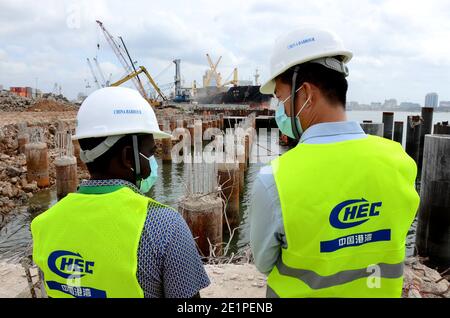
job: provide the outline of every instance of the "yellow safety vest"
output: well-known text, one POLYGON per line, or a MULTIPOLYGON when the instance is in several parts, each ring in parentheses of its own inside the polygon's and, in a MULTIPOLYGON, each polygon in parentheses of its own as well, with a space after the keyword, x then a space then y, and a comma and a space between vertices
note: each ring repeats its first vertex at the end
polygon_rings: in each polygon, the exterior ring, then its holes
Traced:
POLYGON ((279 195, 288 248, 282 250, 280 259, 268 277, 267 297, 401 297, 406 236, 415 216, 419 203, 419 197, 414 187, 417 170, 415 162, 409 157, 399 143, 373 136, 365 138, 328 144, 300 144, 271 163, 279 195))
POLYGON ((137 270, 137 258, 139 242, 146 218, 149 201, 158 204, 149 198, 138 194, 126 186, 112 186, 113 192, 99 194, 71 193, 47 211, 35 218, 31 224, 31 228, 33 239, 33 260, 43 272, 47 294, 51 297, 78 298, 109 298, 113 297, 128 298, 140 298, 144 296, 143 291, 138 282, 136 274, 137 270))

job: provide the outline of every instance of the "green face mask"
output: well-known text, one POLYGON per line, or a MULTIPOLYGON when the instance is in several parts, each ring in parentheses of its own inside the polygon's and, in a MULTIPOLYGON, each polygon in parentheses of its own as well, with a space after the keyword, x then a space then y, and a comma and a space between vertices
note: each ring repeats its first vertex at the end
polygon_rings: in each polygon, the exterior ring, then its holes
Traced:
MULTIPOLYGON (((293 129, 296 129, 292 126, 292 122, 290 117, 286 115, 285 110, 284 103, 292 96, 290 96, 284 100, 279 102, 277 108, 275 116, 276 123, 280 130, 284 135, 288 136, 293 139, 295 139, 295 135, 293 129)), ((310 100, 310 96, 308 98, 301 108, 297 114, 295 119, 297 122, 300 131, 299 132, 300 136, 303 132, 303 129, 300 121, 298 117, 310 100)), ((303 85, 294 92, 296 93, 302 89, 303 85)))
POLYGON ((158 167, 157 161, 156 160, 153 156, 149 157, 149 158, 144 155, 140 153, 141 156, 148 160, 150 169, 151 171, 150 175, 146 178, 141 180, 140 185, 140 191, 144 193, 147 193, 152 188, 156 181, 158 177, 157 171, 158 167))

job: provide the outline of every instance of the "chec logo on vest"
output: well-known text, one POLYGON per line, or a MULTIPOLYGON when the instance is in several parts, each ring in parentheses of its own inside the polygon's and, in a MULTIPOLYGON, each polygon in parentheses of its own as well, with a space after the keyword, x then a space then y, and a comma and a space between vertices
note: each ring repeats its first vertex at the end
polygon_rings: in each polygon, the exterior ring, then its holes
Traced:
POLYGON ((55 290, 72 296, 78 298, 106 298, 107 294, 105 290, 101 290, 90 287, 75 285, 73 281, 75 281, 89 274, 90 275, 94 274, 94 268, 95 262, 84 260, 80 254, 69 251, 58 250, 51 253, 48 259, 48 266, 51 271, 62 278, 66 279, 66 284, 56 281, 45 281, 50 290, 55 290))
POLYGON ((67 251, 59 250, 50 254, 48 261, 48 266, 51 271, 61 277, 66 279, 70 278, 74 279, 83 277, 87 274, 93 274, 93 268, 95 263, 91 261, 85 261, 82 256, 78 253, 67 251))
POLYGON ((349 200, 345 201, 335 206, 331 212, 329 219, 331 225, 336 228, 341 229, 345 229, 357 226, 362 224, 368 221, 373 217, 379 216, 380 212, 379 208, 382 206, 382 202, 369 203, 366 199, 362 198, 363 199, 349 200))
MULTIPOLYGON (((376 217, 380 217, 382 202, 368 202, 365 198, 353 199, 342 202, 335 206, 332 210, 329 217, 329 221, 332 227, 339 229, 349 229, 365 223, 376 217)), ((391 229, 382 229, 372 232, 356 233, 320 242, 320 253, 330 253, 345 248, 349 248, 376 242, 385 241, 389 241, 391 238, 391 229)))

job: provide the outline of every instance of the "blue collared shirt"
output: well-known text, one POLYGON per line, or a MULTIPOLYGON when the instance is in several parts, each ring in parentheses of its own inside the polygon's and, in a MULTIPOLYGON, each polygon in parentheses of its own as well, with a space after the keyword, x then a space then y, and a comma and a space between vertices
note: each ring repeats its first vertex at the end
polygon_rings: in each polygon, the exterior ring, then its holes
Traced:
MULTIPOLYGON (((271 165, 262 167, 253 185, 249 214, 250 218, 250 242, 255 261, 256 266, 261 273, 269 274, 280 256, 281 252, 281 248, 287 248, 287 244, 283 222, 280 201, 271 165)), ((300 139, 300 143, 311 144, 321 144, 332 143, 368 137, 357 122, 349 121, 345 122, 340 122, 322 123, 312 126, 305 131, 300 139)))

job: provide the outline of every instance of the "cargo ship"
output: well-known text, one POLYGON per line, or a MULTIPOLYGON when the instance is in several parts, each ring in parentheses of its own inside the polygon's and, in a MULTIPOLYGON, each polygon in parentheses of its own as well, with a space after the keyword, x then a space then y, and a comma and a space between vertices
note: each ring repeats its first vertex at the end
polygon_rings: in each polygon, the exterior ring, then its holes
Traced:
POLYGON ((198 93, 196 99, 197 102, 201 104, 248 104, 251 108, 264 109, 269 109, 271 99, 272 95, 259 93, 260 85, 246 85, 242 86, 234 86, 220 90, 214 87, 202 88, 198 89, 198 93))
POLYGON ((255 82, 249 81, 239 81, 238 76, 238 69, 234 68, 233 72, 229 77, 233 76, 233 79, 229 81, 223 81, 221 75, 217 70, 218 65, 221 60, 222 56, 214 63, 208 53, 206 54, 210 69, 207 69, 203 77, 203 88, 196 89, 194 100, 201 104, 248 104, 251 108, 262 109, 269 109, 272 95, 263 94, 259 92, 260 86, 258 83, 259 75, 257 69, 255 73, 255 82), (231 84, 233 86, 225 86, 231 84))

